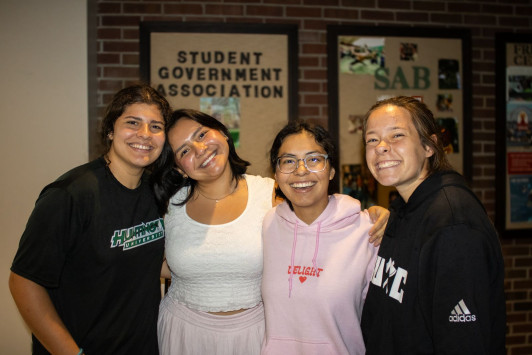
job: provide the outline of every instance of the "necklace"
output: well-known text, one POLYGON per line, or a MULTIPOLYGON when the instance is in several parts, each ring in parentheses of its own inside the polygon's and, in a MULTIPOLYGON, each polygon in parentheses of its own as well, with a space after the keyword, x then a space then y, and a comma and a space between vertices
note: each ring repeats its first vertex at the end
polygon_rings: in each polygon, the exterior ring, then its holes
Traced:
POLYGON ((238 185, 238 181, 237 181, 232 191, 224 196, 219 198, 211 198, 204 195, 199 188, 197 189, 198 193, 206 199, 214 201, 217 203, 222 200, 231 195, 237 190, 238 185))

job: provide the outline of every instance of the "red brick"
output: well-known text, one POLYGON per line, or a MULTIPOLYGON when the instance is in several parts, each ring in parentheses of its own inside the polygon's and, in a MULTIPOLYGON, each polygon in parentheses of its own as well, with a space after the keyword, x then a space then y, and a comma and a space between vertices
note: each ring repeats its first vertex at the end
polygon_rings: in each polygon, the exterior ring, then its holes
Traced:
POLYGON ((122 85, 121 81, 117 80, 99 80, 98 85, 99 90, 104 91, 110 91, 115 92, 121 89, 122 85))
POLYGON ((462 17, 461 15, 449 14, 436 13, 432 13, 431 15, 430 13, 430 21, 433 22, 438 23, 453 24, 457 24, 462 23, 462 17))
POLYGON ((302 20, 295 19, 293 18, 289 19, 283 18, 265 18, 264 21, 264 23, 283 24, 292 24, 296 25, 300 28, 302 27, 301 22, 302 24, 302 20))
POLYGON ((123 39, 134 40, 138 40, 139 38, 139 29, 137 28, 128 28, 123 30, 123 39))
POLYGON ((319 115, 319 108, 316 106, 300 106, 299 111, 299 115, 304 117, 307 116, 315 116, 319 115))
POLYGON ((428 13, 424 12, 398 12, 397 11, 396 16, 397 21, 408 22, 427 22, 429 18, 429 17, 428 13))
POLYGON ((317 5, 322 7, 325 5, 329 7, 339 6, 340 1, 338 0, 325 0, 327 1, 319 0, 303 0, 303 6, 315 6, 317 5))
POLYGON ((331 23, 327 21, 315 20, 311 20, 305 19, 304 21, 303 19, 303 24, 302 28, 306 30, 326 30, 326 26, 331 23))
POLYGON ((531 25, 530 27, 531 22, 529 17, 523 17, 514 16, 510 17, 499 17, 499 25, 503 26, 516 27, 527 27, 530 29, 531 25))
MULTIPOLYGON (((487 4, 483 4, 482 6, 481 13, 485 14, 490 13, 492 13, 496 15, 507 14, 513 14, 513 8, 512 6, 504 5, 496 4, 498 5, 487 4)), ((516 13, 523 15, 522 13, 518 12, 516 13)))
POLYGON ((528 277, 525 275, 527 275, 526 271, 521 269, 522 270, 508 269, 505 271, 506 277, 507 278, 511 279, 514 278, 524 278, 528 277))
POLYGON ((327 77, 327 72, 325 69, 321 70, 310 70, 306 69, 308 70, 304 70, 304 73, 303 78, 308 80, 312 79, 313 80, 325 80, 327 77))
MULTIPOLYGON (((273 4, 290 5, 296 5, 300 4, 300 0, 264 0, 263 3, 266 4, 273 4)), ((255 0, 255 2, 261 2, 261 0, 255 0)))
POLYGON ((139 46, 138 42, 134 42, 114 41, 107 41, 103 42, 103 51, 106 52, 138 52, 139 48, 139 46))
POLYGON ((508 4, 530 4, 530 1, 528 0, 506 0, 504 1, 508 4))
POLYGON ((138 26, 140 19, 140 17, 136 16, 101 16, 101 22, 103 26, 138 26))
POLYGON ((413 9, 415 10, 436 11, 444 11, 445 9, 445 4, 443 1, 437 2, 439 1, 413 1, 413 9))
POLYGON ((517 289, 532 289, 532 280, 528 280, 524 281, 514 281, 514 288, 517 289))
POLYGON ((163 7, 163 13, 166 14, 177 14, 196 15, 203 14, 203 7, 202 5, 190 4, 164 4, 163 7))
POLYGON ((520 15, 522 16, 527 15, 532 16, 532 6, 516 6, 515 11, 515 13, 520 15))
POLYGON ((478 62, 478 61, 474 63, 474 67, 475 71, 487 71, 491 73, 494 73, 495 71, 495 63, 491 62, 478 62))
POLYGON ((162 13, 162 6, 159 4, 148 4, 144 3, 136 4, 128 3, 124 3, 123 6, 123 13, 147 14, 157 14, 162 13))
POLYGON ((302 18, 313 17, 319 18, 317 17, 322 17, 322 10, 321 8, 311 7, 295 7, 291 6, 286 8, 286 16, 289 17, 298 17, 302 18))
POLYGON ((304 96, 304 100, 303 102, 307 104, 326 104, 327 102, 327 95, 321 94, 307 94, 305 95, 304 96))
POLYGON ((507 321, 510 323, 521 323, 526 321, 526 314, 520 313, 511 313, 507 314, 507 321))
POLYGON ((361 13, 361 19, 374 20, 385 20, 390 21, 394 19, 394 13, 390 11, 376 11, 362 10, 361 13))
POLYGON ((234 16, 243 15, 244 13, 244 7, 239 5, 206 5, 205 8, 205 13, 209 15, 227 15, 234 16))
POLYGON ((464 18, 464 22, 465 24, 474 25, 495 25, 497 22, 497 18, 494 16, 489 16, 481 15, 475 14, 477 15, 465 15, 464 18))
POLYGON ((492 109, 486 109, 477 108, 473 109, 473 116, 478 117, 494 117, 495 111, 492 109))
POLYGON ((526 337, 523 335, 514 336, 507 336, 506 339, 506 344, 508 345, 517 344, 521 344, 525 343, 526 337))
POLYGON ((493 133, 487 133, 484 132, 480 133, 474 133, 474 140, 477 141, 491 141, 491 142, 495 141, 495 134, 493 133))
POLYGON ((532 333, 532 324, 517 324, 513 326, 513 329, 515 333, 532 333))
POLYGON ((493 74, 483 74, 482 76, 482 80, 483 84, 494 84, 495 82, 495 75, 493 74))
POLYGON ((519 291, 515 292, 515 291, 513 292, 506 292, 506 299, 507 301, 524 300, 527 298, 527 292, 519 291))
POLYGON ((116 53, 115 54, 105 53, 100 53, 98 54, 97 55, 97 62, 100 64, 120 64, 120 54, 116 53))
POLYGON ((300 30, 298 36, 298 40, 301 44, 302 43, 324 42, 324 34, 317 31, 312 31, 300 30))
POLYGON ((304 81, 299 83, 299 91, 303 93, 306 92, 319 92, 320 90, 320 84, 316 82, 308 82, 304 81))
POLYGON ((98 39, 120 39, 121 37, 121 29, 119 28, 101 28, 97 29, 97 35, 98 39))
POLYGON ((110 14, 111 13, 121 13, 121 4, 119 3, 103 3, 99 2, 97 6, 97 12, 100 13, 106 13, 110 14))
MULTIPOLYGON (((225 0, 219 0, 217 1, 224 2, 240 3, 244 4, 255 3, 261 3, 261 1, 259 0, 248 0, 250 1, 244 0, 233 0, 229 1, 225 0)), ((204 0, 202 1, 205 2, 204 0)))
POLYGON ((528 246, 532 245, 532 238, 520 238, 515 240, 515 244, 518 245, 528 246))
POLYGON ((123 59, 122 61, 124 65, 139 65, 139 55, 135 54, 123 54, 123 59))
POLYGON ((139 74, 139 72, 138 67, 127 67, 122 66, 118 67, 108 67, 104 68, 104 77, 109 78, 131 78, 135 77, 138 78, 139 74))
POLYGON ((515 266, 518 267, 528 267, 532 266, 532 258, 515 258, 515 266))
MULTIPOLYGON (((256 17, 244 17, 246 18, 240 17, 233 17, 227 16, 226 18, 226 22, 229 23, 267 23, 265 22, 272 23, 279 23, 277 22, 273 22, 276 20, 274 19, 264 19, 256 17)), ((222 18, 218 18, 216 22, 221 22, 222 18)), ((284 21, 281 23, 285 23, 284 21)))
POLYGON ((517 346, 511 348, 511 353, 508 355, 528 355, 532 354, 532 346, 517 346))
POLYGON ((335 9, 324 9, 324 17, 327 18, 333 18, 348 19, 352 20, 360 18, 359 17, 359 11, 357 10, 335 9))
POLYGON ((258 6, 252 5, 254 6, 246 6, 246 10, 245 13, 246 15, 255 16, 283 16, 283 8, 278 6, 258 6))
POLYGON ((312 44, 306 43, 301 46, 302 48, 302 54, 325 54, 326 52, 326 45, 324 44, 312 44))
POLYGON ((314 56, 300 56, 299 59, 299 67, 317 67, 319 64, 319 58, 314 56))
POLYGON ((379 0, 378 5, 379 8, 384 9, 390 10, 391 9, 403 9, 401 10, 411 9, 411 1, 397 0, 379 0))
POLYGON ((376 0, 342 0, 341 2, 341 6, 344 7, 350 7, 369 8, 374 8, 378 5, 376 0))
POLYGON ((473 13, 480 13, 480 4, 476 3, 469 3, 471 2, 466 3, 460 2, 447 2, 447 8, 449 12, 468 13, 466 12, 473 13))

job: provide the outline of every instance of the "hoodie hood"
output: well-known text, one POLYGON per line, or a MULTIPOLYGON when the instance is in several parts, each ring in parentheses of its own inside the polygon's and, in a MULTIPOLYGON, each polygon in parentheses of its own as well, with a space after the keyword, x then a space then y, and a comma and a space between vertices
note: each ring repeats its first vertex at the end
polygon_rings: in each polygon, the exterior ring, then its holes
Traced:
POLYGON ((479 204, 483 206, 478 198, 467 186, 467 184, 463 176, 454 171, 441 171, 433 174, 426 178, 415 190, 407 203, 399 196, 392 204, 389 208, 395 211, 401 216, 405 214, 407 209, 411 213, 424 204, 427 200, 431 200, 437 196, 437 191, 441 190, 447 187, 454 187, 459 188, 476 199, 479 204))
POLYGON ((298 232, 303 231, 307 234, 309 232, 313 232, 315 239, 315 246, 312 261, 314 272, 318 272, 319 268, 316 262, 319 251, 320 233, 333 231, 341 228, 353 223, 358 216, 361 210, 360 202, 347 195, 334 194, 329 197, 329 201, 325 209, 315 221, 308 225, 296 216, 295 212, 291 210, 286 201, 276 207, 276 213, 281 219, 284 222, 293 229, 293 238, 290 265, 291 265, 289 279, 289 297, 291 297, 291 292, 293 284, 294 266, 294 261, 296 253, 298 238, 298 232))
POLYGON ((329 201, 327 206, 317 219, 308 225, 296 216, 295 212, 291 210, 286 201, 276 207, 276 214, 288 224, 303 226, 309 228, 316 227, 319 223, 321 226, 321 230, 325 232, 340 228, 351 223, 353 218, 357 218, 359 213, 361 212, 361 206, 359 201, 349 196, 340 194, 329 195, 329 201))

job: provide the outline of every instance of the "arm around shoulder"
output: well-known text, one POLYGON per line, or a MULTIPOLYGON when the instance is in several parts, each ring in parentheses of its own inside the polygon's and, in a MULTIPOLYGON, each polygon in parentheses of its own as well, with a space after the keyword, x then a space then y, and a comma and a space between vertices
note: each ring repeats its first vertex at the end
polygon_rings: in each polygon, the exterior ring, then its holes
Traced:
POLYGON ((381 244, 390 214, 389 210, 385 208, 378 206, 371 206, 368 210, 369 215, 371 220, 374 224, 371 228, 369 232, 370 237, 369 242, 375 244, 373 245, 378 246, 381 244))

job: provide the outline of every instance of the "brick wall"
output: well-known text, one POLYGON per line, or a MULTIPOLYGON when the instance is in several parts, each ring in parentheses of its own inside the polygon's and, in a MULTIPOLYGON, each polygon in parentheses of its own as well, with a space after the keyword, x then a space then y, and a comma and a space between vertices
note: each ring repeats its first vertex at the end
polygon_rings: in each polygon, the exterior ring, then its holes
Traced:
MULTIPOLYGON (((473 189, 485 205, 491 217, 495 216, 495 63, 494 36, 496 32, 532 32, 532 2, 528 0, 468 0, 444 1, 428 0, 424 1, 398 0, 239 0, 185 1, 141 0, 122 1, 116 0, 98 0, 97 5, 97 89, 98 107, 100 114, 114 92, 139 77, 138 34, 138 22, 147 20, 260 23, 296 23, 299 27, 299 118, 327 125, 326 24, 386 25, 403 26, 467 27, 472 30, 473 125, 473 189)), ((532 354, 532 237, 524 239, 502 239, 503 251, 505 256, 508 321, 508 354, 532 354)))

